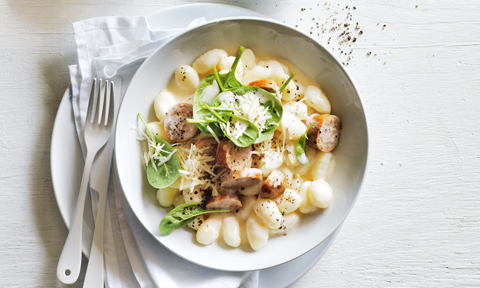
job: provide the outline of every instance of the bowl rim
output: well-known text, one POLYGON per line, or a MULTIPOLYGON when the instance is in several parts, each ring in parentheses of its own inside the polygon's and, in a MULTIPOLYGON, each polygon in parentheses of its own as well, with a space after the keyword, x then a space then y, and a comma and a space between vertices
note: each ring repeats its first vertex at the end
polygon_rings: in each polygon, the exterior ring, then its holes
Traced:
MULTIPOLYGON (((269 266, 264 267, 258 270, 266 269, 278 266, 293 260, 309 252, 326 240, 334 231, 344 223, 357 201, 364 184, 369 164, 370 146, 370 138, 368 128, 368 120, 363 101, 359 91, 353 79, 340 60, 332 53, 320 42, 301 30, 282 22, 269 18, 264 18, 252 16, 231 16, 204 22, 196 26, 188 28, 184 31, 174 36, 158 47, 152 54, 147 57, 139 67, 132 78, 130 84, 134 82, 143 66, 147 64, 158 51, 186 33, 205 26, 217 23, 233 21, 255 21, 275 24, 294 31, 314 42, 327 52, 338 64, 342 71, 350 82, 358 96, 365 121, 366 145, 365 166, 360 184, 352 203, 334 229, 323 239, 309 249, 286 261, 269 266)), ((116 164, 114 165, 117 172, 117 180, 120 190, 135 216, 152 237, 170 251, 176 255, 192 263, 212 269, 224 271, 239 272, 254 271, 259 269, 243 269, 239 270, 226 268, 224 269, 213 268, 204 264, 182 256, 168 246, 163 244, 145 225, 140 219, 136 212, 132 207, 128 198, 123 188, 122 179, 118 174, 118 170, 116 164)), ((115 163, 119 161, 119 156, 117 152, 117 145, 115 145, 114 151, 115 163)), ((117 141, 118 120, 115 126, 115 141, 117 141)), ((119 118, 123 107, 123 98, 118 113, 119 118)), ((124 97, 130 92, 131 84, 125 92, 124 97)))

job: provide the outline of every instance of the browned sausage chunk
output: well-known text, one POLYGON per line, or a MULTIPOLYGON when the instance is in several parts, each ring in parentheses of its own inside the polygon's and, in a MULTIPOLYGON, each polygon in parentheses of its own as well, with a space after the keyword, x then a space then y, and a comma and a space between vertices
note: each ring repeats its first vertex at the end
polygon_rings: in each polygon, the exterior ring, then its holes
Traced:
POLYGON ((256 184, 262 180, 262 170, 255 168, 246 168, 242 170, 231 170, 222 175, 221 182, 221 187, 224 188, 234 189, 244 187, 251 186, 256 184))
POLYGON ((272 199, 277 197, 281 195, 285 191, 286 187, 286 182, 284 174, 278 170, 273 170, 271 173, 264 182, 262 186, 261 191, 259 195, 259 198, 267 198, 272 199))
POLYGON ((218 165, 222 167, 227 168, 231 170, 240 170, 249 167, 251 164, 251 156, 252 148, 251 146, 242 148, 235 146, 233 142, 225 138, 218 145, 216 153, 216 160, 218 165))
POLYGON ((264 80, 260 80, 254 81, 249 83, 248 86, 255 86, 263 89, 271 93, 276 93, 279 89, 278 85, 272 80, 268 79, 262 79, 264 80))
POLYGON ((231 192, 220 192, 215 196, 211 196, 207 202, 206 207, 206 209, 230 209, 230 211, 236 211, 241 208, 242 208, 242 204, 238 196, 233 191, 231 192))
POLYGON ((193 104, 189 103, 180 103, 172 106, 166 113, 164 124, 165 131, 167 135, 170 139, 175 141, 182 142, 186 141, 195 136, 199 131, 197 126, 193 123, 188 123, 186 120, 193 117, 193 104))
POLYGON ((307 126, 316 121, 316 124, 312 126, 307 133, 307 144, 324 152, 329 152, 333 150, 337 145, 339 140, 339 133, 341 129, 341 125, 340 118, 334 115, 326 114, 320 115, 313 115, 307 119, 307 126))
MULTIPOLYGON (((211 138, 206 138, 198 140, 195 144, 196 148, 197 148, 201 151, 202 155, 210 156, 214 158, 216 157, 216 153, 218 144, 216 140, 214 138, 210 137, 211 138)), ((207 164, 212 165, 214 165, 216 161, 212 160, 213 161, 208 161, 207 164)))

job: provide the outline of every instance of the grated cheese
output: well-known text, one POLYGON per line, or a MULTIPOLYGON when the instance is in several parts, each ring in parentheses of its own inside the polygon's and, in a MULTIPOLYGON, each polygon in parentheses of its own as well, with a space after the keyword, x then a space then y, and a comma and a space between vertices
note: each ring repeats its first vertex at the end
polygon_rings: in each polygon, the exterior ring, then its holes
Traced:
POLYGON ((256 125, 260 131, 266 129, 266 121, 272 117, 268 113, 268 107, 263 107, 261 104, 260 97, 254 92, 249 92, 241 96, 236 96, 236 101, 237 99, 240 105, 234 105, 234 115, 242 117, 250 121, 256 125))
POLYGON ((210 165, 206 162, 215 161, 215 157, 207 155, 204 155, 203 150, 196 147, 193 140, 181 143, 174 144, 176 148, 179 159, 181 170, 179 170, 180 174, 180 181, 179 190, 184 190, 188 189, 191 193, 197 188, 204 190, 210 189, 215 196, 217 194, 216 181, 219 177, 215 172, 216 164, 210 165))
POLYGON ((158 167, 170 160, 177 151, 176 148, 171 152, 164 150, 163 148, 166 144, 157 143, 153 142, 149 136, 144 132, 134 127, 131 128, 135 130, 143 137, 137 137, 137 141, 147 141, 147 145, 144 150, 142 161, 146 168, 151 161, 152 166, 157 173, 158 171, 158 167))

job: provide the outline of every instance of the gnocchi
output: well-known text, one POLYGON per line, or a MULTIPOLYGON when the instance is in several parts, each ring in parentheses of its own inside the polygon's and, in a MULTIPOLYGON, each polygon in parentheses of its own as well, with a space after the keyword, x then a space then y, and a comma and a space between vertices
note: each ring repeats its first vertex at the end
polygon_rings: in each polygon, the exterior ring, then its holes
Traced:
POLYGON ((250 214, 252 214, 253 208, 257 198, 253 195, 248 195, 250 196, 241 196, 242 208, 238 210, 240 211, 236 211, 236 215, 239 220, 243 222, 247 219, 250 214))
POLYGON ((318 152, 311 168, 311 175, 312 179, 317 179, 324 180, 328 181, 327 176, 333 172, 329 172, 330 163, 332 162, 332 154, 329 152, 318 152))
POLYGON ((326 182, 323 180, 316 180, 309 186, 308 191, 308 197, 311 203, 312 204, 317 207, 323 209, 329 207, 332 200, 332 189, 330 185, 326 182))
POLYGON ((182 191, 183 197, 184 197, 184 201, 185 203, 189 203, 204 204, 206 198, 204 190, 197 186, 193 190, 189 189, 186 189, 182 191))
POLYGON ((259 219, 261 219, 265 224, 268 228, 276 229, 281 226, 283 219, 282 215, 275 202, 269 199, 261 199, 259 198, 256 202, 254 206, 254 210, 259 219))
POLYGON ((205 53, 195 60, 192 66, 198 73, 199 74, 204 74, 208 72, 212 69, 213 66, 217 66, 220 62, 223 59, 228 57, 228 55, 224 50, 220 49, 214 49, 205 53))
POLYGON ((255 214, 251 214, 247 221, 246 225, 247 231, 247 235, 250 246, 255 250, 259 250, 265 246, 269 237, 269 231, 266 225, 261 222, 255 214))
POLYGON ((274 200, 279 210, 283 213, 290 213, 296 211, 301 204, 303 200, 303 199, 299 194, 294 191, 290 189, 286 189, 284 193, 275 199, 274 200))
POLYGON ((248 48, 246 48, 243 53, 240 60, 242 61, 244 69, 245 72, 249 70, 250 70, 256 66, 256 58, 252 50, 248 48))
POLYGON ((222 228, 222 232, 224 239, 224 240, 229 246, 233 247, 237 247, 239 246, 241 242, 240 231, 240 226, 239 222, 235 216, 233 215, 228 215, 223 218, 222 228))
POLYGON ((177 85, 184 90, 192 94, 193 94, 199 85, 200 82, 199 77, 196 70, 191 67, 192 66, 186 65, 181 65, 175 72, 175 77, 177 85))
POLYGON ((200 225, 196 234, 196 238, 198 243, 206 245, 212 244, 219 236, 221 231, 222 223, 222 216, 217 214, 218 215, 212 215, 200 225))
POLYGON ((298 214, 296 213, 289 213, 291 214, 286 214, 283 219, 282 225, 277 229, 269 229, 269 234, 272 235, 285 235, 288 233, 287 232, 291 231, 293 227, 295 227, 298 222, 300 218, 298 214))
POLYGON ((154 101, 154 108, 156 116, 159 120, 164 120, 166 115, 167 110, 176 103, 176 101, 173 95, 173 94, 168 91, 164 90, 162 90, 156 97, 154 101))
POLYGON ((331 112, 331 108, 330 103, 327 97, 323 91, 319 88, 315 86, 311 85, 305 89, 304 95, 306 104, 310 106, 316 110, 318 112, 324 114, 330 114, 331 112))
POLYGON ((287 113, 292 115, 303 121, 307 120, 308 116, 308 110, 307 105, 302 102, 296 102, 292 101, 294 102, 289 102, 283 105, 284 113, 287 113))
POLYGON ((310 187, 312 183, 311 181, 305 181, 300 188, 300 190, 299 194, 302 198, 303 200, 299 207, 300 212, 307 214, 311 213, 316 212, 319 208, 313 205, 310 200, 308 192, 310 187))
POLYGON ((171 187, 167 187, 167 188, 158 189, 156 197, 160 205, 164 207, 168 207, 172 206, 175 198, 179 192, 179 190, 171 187))

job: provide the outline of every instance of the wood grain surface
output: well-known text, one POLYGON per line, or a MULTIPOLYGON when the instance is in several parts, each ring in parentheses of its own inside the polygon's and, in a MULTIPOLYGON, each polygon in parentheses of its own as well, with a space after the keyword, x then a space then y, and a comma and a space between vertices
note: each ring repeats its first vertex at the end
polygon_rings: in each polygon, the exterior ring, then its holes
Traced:
MULTIPOLYGON (((246 0, 211 2, 235 5, 260 12, 312 34, 344 61, 362 96, 368 119, 371 145, 367 176, 360 196, 337 239, 321 261, 290 287, 480 287, 480 128, 480 4, 477 0, 463 1, 393 1, 389 0, 337 1, 293 1, 246 0), (355 42, 339 45, 339 31, 320 31, 333 27, 332 20, 343 21, 348 17, 361 28, 350 27, 358 38, 355 42)), ((0 222, 0 287, 64 287, 55 276, 56 265, 67 234, 54 197, 49 164, 51 134, 55 115, 64 91, 69 81, 67 65, 75 63, 76 55, 71 23, 86 18, 109 15, 144 15, 163 8, 198 1, 118 0, 0 0, 0 222)))

